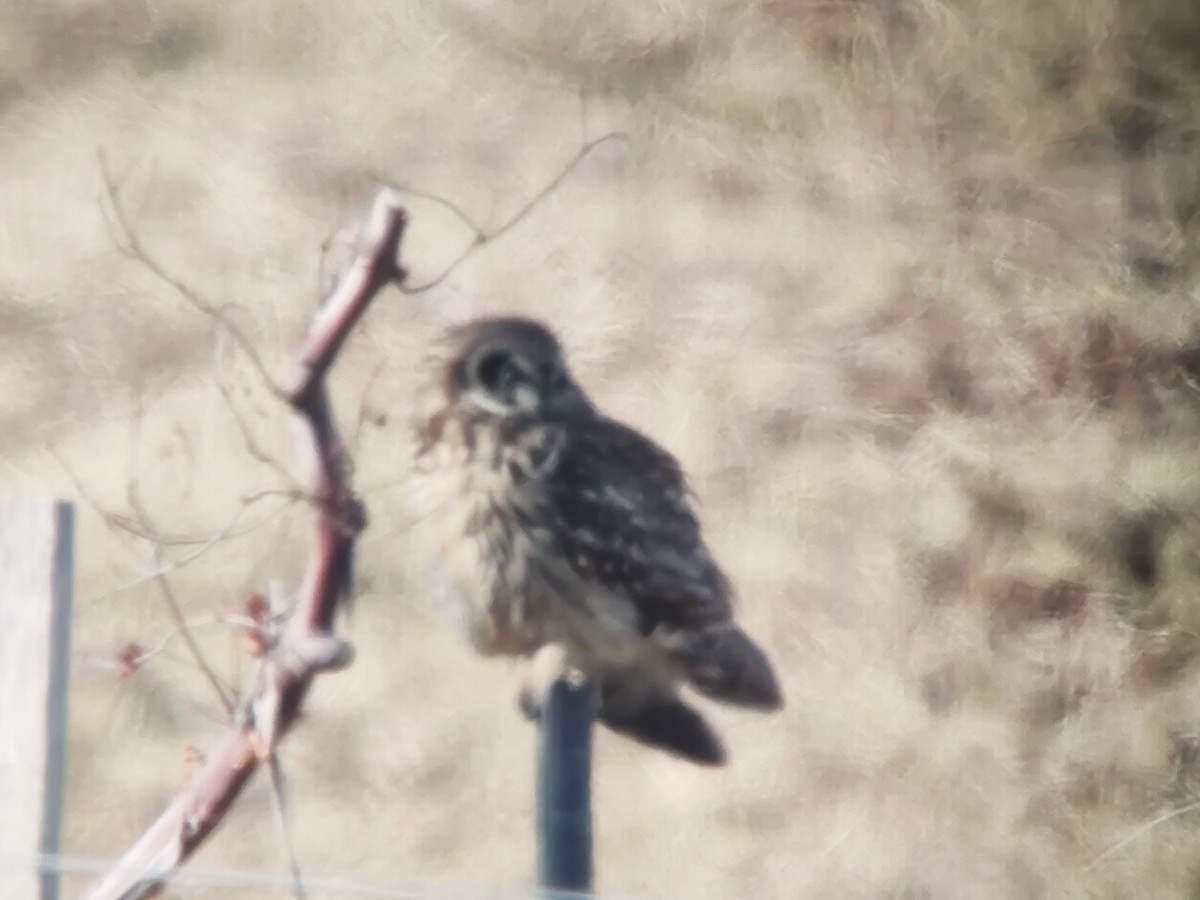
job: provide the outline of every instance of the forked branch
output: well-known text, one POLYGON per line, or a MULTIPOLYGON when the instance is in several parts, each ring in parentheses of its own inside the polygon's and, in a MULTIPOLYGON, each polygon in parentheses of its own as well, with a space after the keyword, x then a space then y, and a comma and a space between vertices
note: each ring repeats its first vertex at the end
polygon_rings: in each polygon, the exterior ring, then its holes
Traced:
POLYGON ((233 728, 186 787, 118 863, 116 867, 84 896, 89 900, 133 900, 156 895, 173 873, 211 834, 261 763, 271 760, 276 743, 295 722, 312 680, 322 672, 343 668, 351 663, 352 649, 333 632, 338 605, 346 600, 351 582, 354 543, 366 523, 363 508, 353 492, 345 452, 329 407, 325 377, 352 326, 381 289, 405 278, 397 259, 407 217, 392 190, 378 194, 351 266, 316 314, 293 376, 282 393, 304 427, 302 444, 314 461, 310 493, 316 513, 308 568, 291 614, 277 634, 267 635, 267 649, 255 682, 240 707, 233 728))

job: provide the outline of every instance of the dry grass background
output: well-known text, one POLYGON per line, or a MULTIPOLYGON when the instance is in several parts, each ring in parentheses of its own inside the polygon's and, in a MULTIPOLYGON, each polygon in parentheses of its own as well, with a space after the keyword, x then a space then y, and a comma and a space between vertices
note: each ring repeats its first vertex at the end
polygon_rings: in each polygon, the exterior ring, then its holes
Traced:
MULTIPOLYGON (((898 0, 600 3, 264 0, 231 6, 188 0, 6 0, 0 17, 0 491, 76 492, 46 447, 53 443, 101 505, 124 510, 131 473, 158 527, 178 537, 213 534, 252 492, 278 485, 278 474, 252 457, 214 381, 211 324, 113 250, 98 207, 97 148, 124 171, 146 243, 199 292, 228 304, 277 370, 305 324, 322 238, 363 213, 375 171, 454 199, 486 223, 503 221, 580 145, 582 90, 591 134, 621 127, 630 140, 601 149, 528 221, 419 299, 390 295, 373 308, 335 373, 336 403, 350 431, 362 400, 357 473, 374 523, 362 541, 353 669, 320 682, 304 725, 285 746, 295 844, 306 871, 520 888, 531 878, 533 731, 514 714, 514 672, 478 659, 410 587, 403 472, 405 395, 419 348, 434 329, 466 315, 505 310, 541 316, 562 331, 580 378, 607 410, 642 427, 679 454, 692 474, 712 540, 740 589, 742 616, 779 662, 790 707, 773 719, 714 709, 734 758, 723 772, 698 771, 600 733, 595 787, 599 888, 652 897, 1191 897, 1200 893, 1200 814, 1179 814, 1103 856, 1136 828, 1200 798, 1200 315, 1195 292, 1200 204, 1200 25, 1184 0, 898 0)), ((178 645, 126 682, 102 666, 126 640, 152 644, 171 630, 152 582, 148 550, 85 508, 80 518, 67 851, 96 857, 120 853, 181 784, 185 744, 207 745, 221 726, 212 696, 178 645)), ((171 575, 190 616, 229 610, 274 575, 295 581, 303 560, 306 514, 269 499, 245 512, 251 535, 223 543, 171 575)), ((195 864, 284 870, 264 788, 257 786, 195 864)), ((470 238, 445 210, 416 199, 407 261, 418 276, 436 273, 470 238)), ((290 424, 234 359, 226 374, 258 443, 287 458, 290 424)), ((243 680, 249 668, 230 634, 200 633, 224 673, 243 680)))

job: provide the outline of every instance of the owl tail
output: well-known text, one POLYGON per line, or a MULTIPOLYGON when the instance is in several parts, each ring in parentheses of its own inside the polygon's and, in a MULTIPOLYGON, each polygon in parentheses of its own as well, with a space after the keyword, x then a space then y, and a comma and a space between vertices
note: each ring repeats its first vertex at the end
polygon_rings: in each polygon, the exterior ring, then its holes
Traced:
MULTIPOLYGON (((593 670, 589 677, 595 690, 597 719, 611 730, 649 747, 659 749, 698 764, 717 766, 725 763, 727 754, 720 738, 701 714, 683 701, 672 684, 663 679, 663 671, 629 667, 593 670)), ((523 686, 519 695, 519 708, 528 719, 537 720, 541 714, 546 692, 554 680, 568 673, 566 648, 555 643, 539 648, 526 668, 523 686)))
POLYGON ((721 739, 701 714, 665 686, 649 690, 643 673, 612 673, 600 683, 597 717, 607 727, 646 746, 662 750, 700 765, 719 766, 726 762, 726 752, 721 739))
POLYGON ((742 630, 731 622, 697 631, 679 631, 658 635, 663 645, 681 667, 687 680, 702 694, 716 700, 744 707, 765 710, 779 710, 784 704, 782 693, 772 667, 762 650, 742 630))

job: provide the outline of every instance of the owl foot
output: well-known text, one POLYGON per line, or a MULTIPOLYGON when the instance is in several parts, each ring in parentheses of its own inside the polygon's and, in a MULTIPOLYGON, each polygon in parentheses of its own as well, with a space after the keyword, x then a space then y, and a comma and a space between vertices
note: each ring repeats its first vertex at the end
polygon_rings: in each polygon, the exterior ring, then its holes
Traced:
POLYGON ((571 665, 565 648, 557 643, 544 646, 534 653, 527 663, 518 695, 518 707, 524 717, 532 721, 539 719, 550 686, 560 679, 564 679, 577 688, 587 681, 586 676, 578 669, 571 665))

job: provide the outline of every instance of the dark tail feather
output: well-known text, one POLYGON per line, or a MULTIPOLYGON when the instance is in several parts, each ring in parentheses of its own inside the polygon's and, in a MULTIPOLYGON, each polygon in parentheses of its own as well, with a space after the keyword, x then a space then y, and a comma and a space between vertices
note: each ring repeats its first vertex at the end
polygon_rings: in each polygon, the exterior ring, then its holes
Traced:
POLYGON ((650 747, 660 749, 700 765, 719 766, 726 762, 726 753, 721 739, 701 714, 676 695, 664 693, 627 692, 620 681, 606 681, 601 685, 598 717, 608 728, 650 747))
POLYGON ((663 643, 683 668, 688 681, 701 693, 713 699, 745 707, 766 710, 779 710, 784 704, 782 693, 772 667, 762 650, 737 626, 731 624, 696 632, 678 632, 663 636, 663 643))

